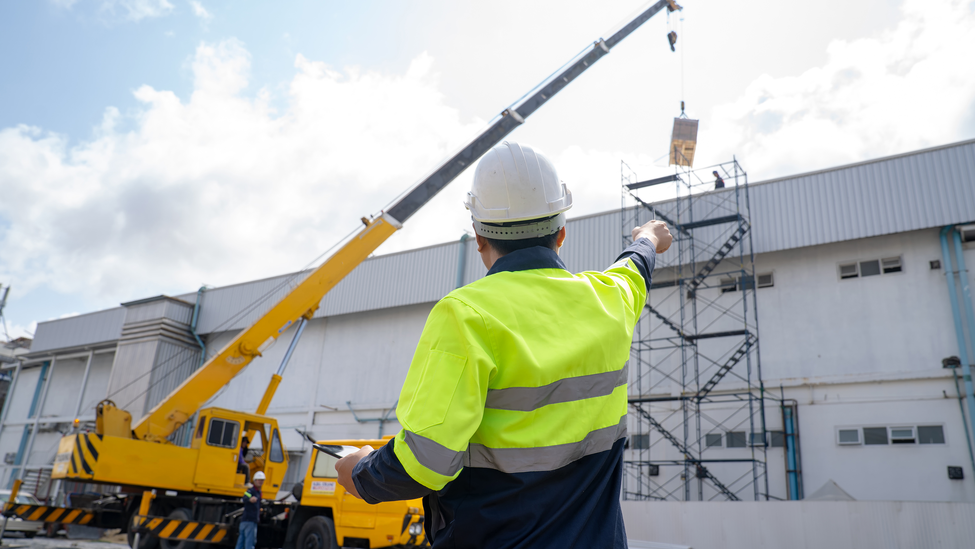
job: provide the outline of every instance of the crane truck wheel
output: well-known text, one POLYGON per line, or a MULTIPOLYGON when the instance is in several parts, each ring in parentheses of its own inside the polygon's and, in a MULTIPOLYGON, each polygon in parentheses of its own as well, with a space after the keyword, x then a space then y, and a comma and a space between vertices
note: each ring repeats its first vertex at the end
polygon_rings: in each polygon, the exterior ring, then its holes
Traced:
MULTIPOLYGON (((140 535, 139 544, 138 548, 135 547, 135 529, 130 527, 127 532, 127 543, 131 549, 157 549, 160 540, 157 536, 149 534, 144 534, 140 535)), ((134 515, 130 517, 130 521, 134 519, 134 515)))
MULTIPOLYGON (((188 540, 160 539, 160 549, 196 549, 197 543, 188 540)), ((193 521, 191 510, 184 508, 176 508, 166 516, 166 518, 183 521, 193 521)))
POLYGON ((297 549, 338 549, 338 545, 334 533, 334 524, 332 520, 323 516, 315 516, 310 518, 302 527, 297 538, 297 549))

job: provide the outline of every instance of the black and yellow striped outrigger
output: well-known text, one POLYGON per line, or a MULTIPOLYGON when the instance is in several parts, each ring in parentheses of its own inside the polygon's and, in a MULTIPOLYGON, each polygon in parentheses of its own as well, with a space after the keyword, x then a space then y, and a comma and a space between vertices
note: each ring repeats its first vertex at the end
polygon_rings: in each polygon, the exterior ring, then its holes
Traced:
POLYGON ((89 510, 83 509, 58 507, 54 506, 26 504, 16 504, 16 498, 22 484, 22 480, 16 480, 7 503, 3 506, 2 515, 7 518, 19 518, 26 521, 86 525, 95 518, 95 513, 89 510))
POLYGON ((25 521, 86 525, 94 519, 96 513, 83 509, 57 507, 42 505, 20 505, 8 503, 4 511, 4 515, 11 518, 19 518, 25 521))
POLYGON ((229 524, 211 523, 140 515, 136 515, 132 524, 144 533, 149 533, 162 539, 185 540, 208 543, 219 543, 225 540, 228 534, 229 524))

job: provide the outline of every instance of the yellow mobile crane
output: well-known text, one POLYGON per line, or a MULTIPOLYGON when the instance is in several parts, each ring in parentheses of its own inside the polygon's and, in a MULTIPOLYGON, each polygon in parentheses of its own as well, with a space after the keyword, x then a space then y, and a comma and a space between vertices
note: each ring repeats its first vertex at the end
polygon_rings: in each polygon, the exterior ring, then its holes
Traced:
MULTIPOLYGON (((131 414, 107 400, 97 404, 95 433, 75 433, 61 439, 51 478, 123 486, 123 494, 100 499, 78 509, 6 504, 3 515, 52 522, 79 522, 105 528, 120 528, 144 533, 138 549, 150 549, 161 539, 165 549, 186 549, 196 543, 232 544, 237 531, 233 525, 239 514, 246 475, 237 473, 242 434, 261 437, 263 454, 258 461, 266 477, 266 491, 277 493, 289 463, 276 420, 265 415, 292 352, 307 322, 312 318, 323 297, 450 182, 612 48, 659 11, 682 9, 672 0, 660 0, 646 8, 606 39, 599 39, 496 118, 480 134, 435 169, 384 212, 362 220, 364 227, 257 321, 243 331, 134 425, 131 414), (201 407, 294 323, 298 323, 294 339, 254 413, 201 407), (199 416, 189 447, 174 445, 168 438, 195 415, 199 416)), ((295 492, 297 503, 270 502, 266 507, 259 529, 258 546, 314 549, 335 546, 340 538, 344 544, 371 547, 422 542, 413 525, 420 517, 416 502, 401 504, 402 523, 390 533, 378 532, 376 512, 363 510, 364 504, 345 497, 344 491, 335 485, 330 462, 316 449, 305 477, 307 490, 295 492)))

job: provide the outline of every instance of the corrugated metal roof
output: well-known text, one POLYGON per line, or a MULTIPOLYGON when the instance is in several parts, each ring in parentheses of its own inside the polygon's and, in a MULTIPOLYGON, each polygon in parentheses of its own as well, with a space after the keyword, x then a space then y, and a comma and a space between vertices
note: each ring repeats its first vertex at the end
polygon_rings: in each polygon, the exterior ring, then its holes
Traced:
MULTIPOLYGON (((749 185, 749 195, 755 254, 975 221, 975 139, 940 147, 749 185)), ((436 301, 455 287, 461 243, 453 242, 367 259, 325 297, 316 317, 329 316, 436 301)), ((298 273, 208 290, 202 301, 198 331, 204 333, 240 329, 252 323, 306 275, 298 273)), ((561 256, 573 272, 607 267, 620 251, 622 230, 619 210, 568 220, 568 237, 561 256)), ((125 315, 123 308, 39 324, 32 352, 118 338, 125 315)), ((486 274, 473 241, 466 244, 464 284, 486 274)), ((702 216, 710 203, 712 209, 724 207, 735 188, 707 193, 696 213, 702 216)), ((728 225, 697 229, 694 234, 701 242, 720 239, 728 225)), ((673 200, 659 203, 660 210, 676 207, 673 200)), ((194 303, 194 292, 177 297, 194 303)))
POLYGON ((126 313, 124 308, 119 307, 92 313, 39 323, 35 331, 35 336, 32 344, 31 355, 56 349, 93 345, 113 341, 119 338, 126 313))

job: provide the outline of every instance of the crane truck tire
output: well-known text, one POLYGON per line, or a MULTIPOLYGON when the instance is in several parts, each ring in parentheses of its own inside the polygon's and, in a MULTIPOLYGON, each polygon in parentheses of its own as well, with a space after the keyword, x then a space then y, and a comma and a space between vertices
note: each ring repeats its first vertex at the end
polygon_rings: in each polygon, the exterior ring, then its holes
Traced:
MULTIPOLYGON (((197 543, 186 540, 160 539, 160 549, 196 549, 197 543)), ((192 514, 190 510, 185 508, 176 508, 166 516, 166 518, 188 522, 193 520, 192 514)))
MULTIPOLYGON (((135 528, 129 527, 127 534, 127 542, 130 548, 132 549, 157 549, 160 540, 157 536, 149 534, 144 534, 140 535, 139 544, 138 548, 134 547, 135 539, 135 528)), ((134 519, 134 515, 130 520, 134 519)))
POLYGON ((302 526, 297 539, 297 549, 338 549, 339 547, 336 540, 334 530, 334 524, 332 520, 326 517, 320 515, 309 518, 307 522, 302 526))

